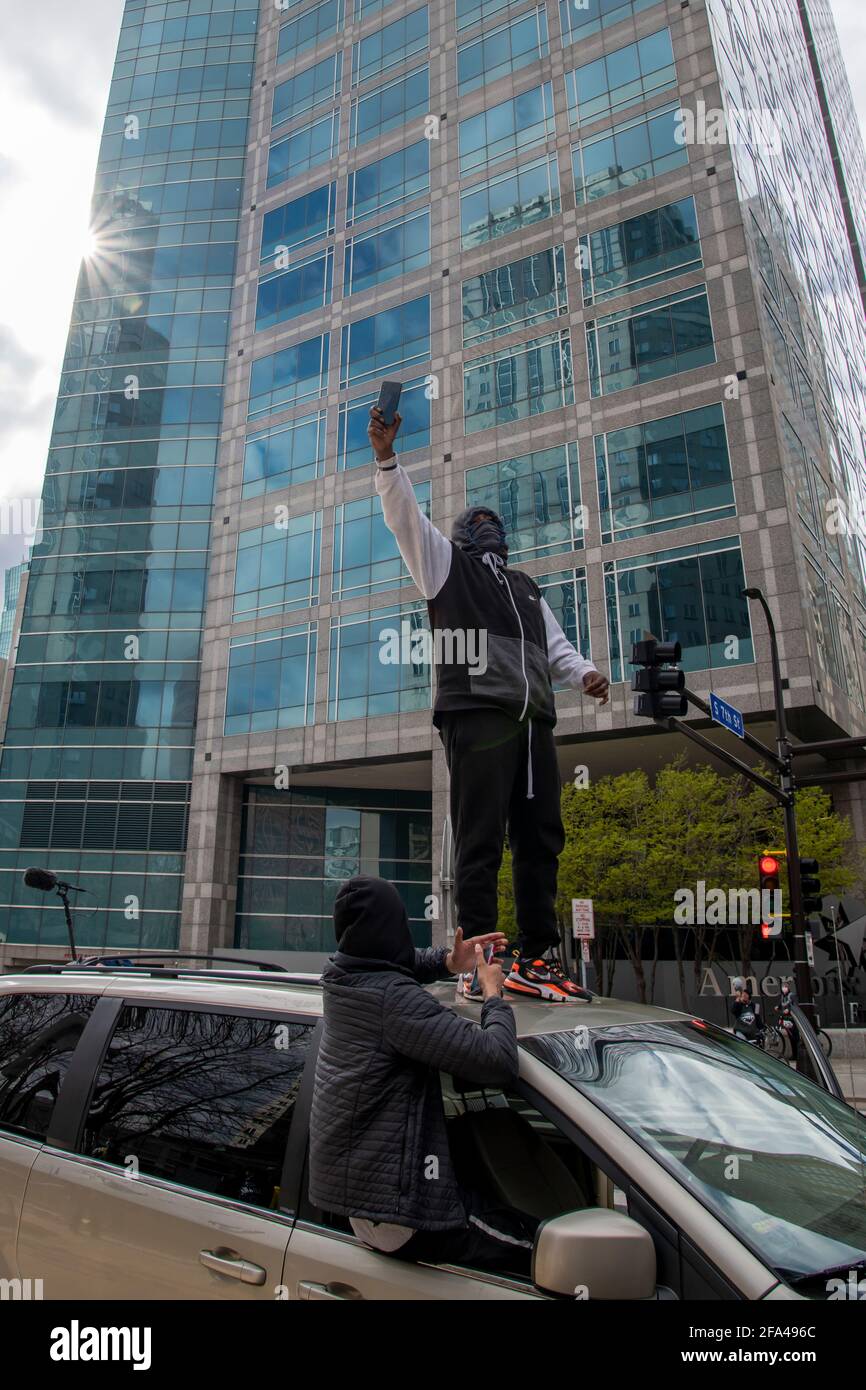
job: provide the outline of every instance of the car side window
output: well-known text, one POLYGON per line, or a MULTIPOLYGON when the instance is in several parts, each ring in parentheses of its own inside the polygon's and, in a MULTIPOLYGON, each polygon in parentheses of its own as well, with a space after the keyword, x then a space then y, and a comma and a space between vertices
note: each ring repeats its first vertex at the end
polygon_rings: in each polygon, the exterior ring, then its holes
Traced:
POLYGON ((0 995, 0 1128, 28 1137, 42 1140, 46 1138, 59 1091, 76 1046, 96 1003, 97 996, 47 992, 33 995, 16 993, 0 995))
POLYGON ((277 1208, 282 1165, 298 1089, 314 1025, 271 1018, 125 1004, 97 1078, 85 1126, 83 1152, 136 1174, 160 1177, 185 1186, 264 1208, 277 1208))
POLYGON ((562 1131, 515 1090, 480 1089, 443 1074, 442 1085, 451 1155, 460 1184, 501 1206, 511 1207, 539 1221, 596 1205, 595 1173, 587 1158, 562 1131))

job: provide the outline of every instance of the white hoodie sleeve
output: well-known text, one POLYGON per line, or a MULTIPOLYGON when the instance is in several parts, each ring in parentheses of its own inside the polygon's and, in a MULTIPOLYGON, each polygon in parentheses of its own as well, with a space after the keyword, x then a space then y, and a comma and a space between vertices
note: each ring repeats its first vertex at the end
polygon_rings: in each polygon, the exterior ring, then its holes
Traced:
POLYGON ((589 673, 598 671, 593 663, 581 655, 567 638, 546 601, 542 599, 541 603, 546 629, 550 675, 553 683, 563 685, 582 691, 584 677, 589 673))
POLYGON ((384 520, 397 541, 401 555, 414 582, 424 597, 433 599, 447 580, 451 565, 452 551, 451 543, 433 525, 419 506, 409 476, 398 462, 392 469, 388 464, 376 470, 375 488, 382 502, 384 520))

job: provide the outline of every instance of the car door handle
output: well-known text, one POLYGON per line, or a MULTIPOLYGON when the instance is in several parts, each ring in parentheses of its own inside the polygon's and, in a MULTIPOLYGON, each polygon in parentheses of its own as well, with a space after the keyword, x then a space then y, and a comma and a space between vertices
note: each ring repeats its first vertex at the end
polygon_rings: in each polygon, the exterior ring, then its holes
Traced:
POLYGON ((220 1253, 204 1249, 199 1252, 199 1260, 202 1265, 215 1272, 238 1280, 244 1283, 259 1286, 264 1285, 266 1278, 266 1270, 262 1267, 242 1259, 231 1252, 220 1253))
POLYGON ((363 1300, 363 1296, 355 1287, 340 1283, 321 1284, 308 1281, 300 1281, 298 1285, 298 1294, 301 1299, 314 1300, 363 1300))

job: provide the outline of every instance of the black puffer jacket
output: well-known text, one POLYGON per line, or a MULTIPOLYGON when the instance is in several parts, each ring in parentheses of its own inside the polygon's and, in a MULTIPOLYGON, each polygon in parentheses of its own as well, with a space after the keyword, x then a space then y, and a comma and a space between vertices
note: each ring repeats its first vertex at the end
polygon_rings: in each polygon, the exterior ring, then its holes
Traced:
POLYGON ((450 1159, 439 1076, 440 1069, 479 1085, 505 1086, 517 1078, 518 1060, 515 1023, 511 1007, 500 998, 484 1002, 479 1024, 440 1005, 421 985, 449 977, 445 964, 446 948, 414 949, 403 904, 393 884, 362 876, 349 881, 341 890, 334 910, 339 949, 324 973, 324 1029, 317 1061, 311 1121, 310 1197, 323 1210, 430 1231, 465 1225, 466 1215, 450 1159))

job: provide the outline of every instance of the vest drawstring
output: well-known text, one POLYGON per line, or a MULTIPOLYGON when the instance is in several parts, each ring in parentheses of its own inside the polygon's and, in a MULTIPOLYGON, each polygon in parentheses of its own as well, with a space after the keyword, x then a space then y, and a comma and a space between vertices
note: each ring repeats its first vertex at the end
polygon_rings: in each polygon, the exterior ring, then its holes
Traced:
POLYGON ((529 702, 530 690, 525 661, 525 635, 522 621, 510 586, 502 571, 504 563, 501 557, 489 551, 483 554, 482 561, 491 571, 499 584, 505 586, 518 623, 520 634, 521 667, 525 685, 525 696, 524 705, 519 717, 521 722, 527 711, 529 702))

